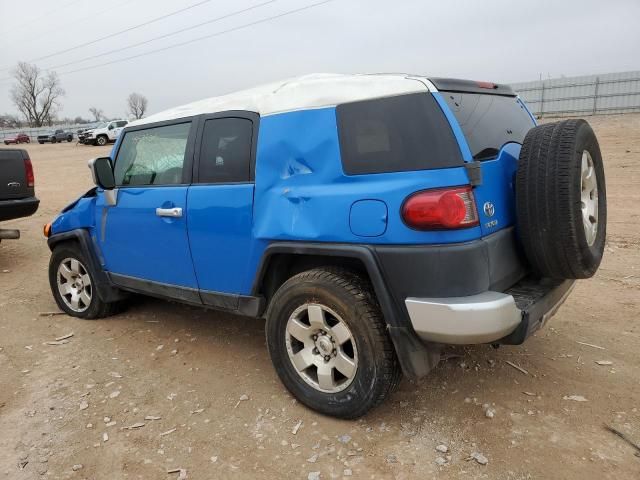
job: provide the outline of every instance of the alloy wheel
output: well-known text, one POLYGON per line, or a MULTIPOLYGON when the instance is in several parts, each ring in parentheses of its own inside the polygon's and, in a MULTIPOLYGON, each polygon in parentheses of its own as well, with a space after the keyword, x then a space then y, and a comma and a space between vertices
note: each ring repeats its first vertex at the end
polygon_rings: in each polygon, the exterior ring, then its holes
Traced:
POLYGON ((295 370, 305 382, 317 390, 328 393, 334 393, 342 391, 350 385, 355 377, 358 365, 358 357, 355 342, 350 329, 341 317, 331 309, 321 304, 309 303, 301 306, 293 312, 287 322, 286 331, 286 346, 289 358, 295 370))
POLYGON ((81 313, 88 309, 91 302, 93 292, 91 279, 85 266, 78 260, 74 258, 66 258, 59 264, 56 277, 58 290, 62 299, 67 307, 76 312, 81 313))
POLYGON ((582 154, 581 165, 581 208, 583 220, 583 225, 587 242, 589 246, 593 245, 596 238, 598 227, 598 196, 597 177, 592 158, 588 151, 584 150, 582 154))

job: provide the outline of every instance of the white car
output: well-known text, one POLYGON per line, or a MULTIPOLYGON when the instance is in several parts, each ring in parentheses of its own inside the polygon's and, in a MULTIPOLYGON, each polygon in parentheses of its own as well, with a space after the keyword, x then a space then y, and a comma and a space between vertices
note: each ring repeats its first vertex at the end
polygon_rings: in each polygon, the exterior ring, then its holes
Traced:
POLYGON ((115 121, 106 122, 91 130, 84 132, 83 136, 82 143, 103 146, 110 142, 115 142, 123 128, 128 124, 128 120, 113 120, 115 121))

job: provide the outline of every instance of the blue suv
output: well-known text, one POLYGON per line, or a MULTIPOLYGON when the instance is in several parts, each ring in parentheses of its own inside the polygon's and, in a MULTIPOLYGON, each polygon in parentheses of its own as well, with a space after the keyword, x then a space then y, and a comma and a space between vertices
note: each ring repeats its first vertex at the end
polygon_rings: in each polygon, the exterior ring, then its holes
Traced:
POLYGON ((491 83, 398 74, 362 75, 319 75, 305 76, 175 108, 126 125, 108 157, 91 160, 90 167, 97 186, 65 208, 45 230, 51 252, 49 283, 58 306, 72 317, 97 319, 118 312, 132 292, 265 319, 267 347, 281 381, 302 403, 325 414, 354 419, 383 401, 405 375, 413 379, 426 375, 437 363, 444 344, 520 344, 548 320, 568 295, 575 279, 591 277, 599 266, 605 241, 606 203, 603 164, 596 137, 585 120, 568 120, 539 126, 526 107, 508 86, 491 83))

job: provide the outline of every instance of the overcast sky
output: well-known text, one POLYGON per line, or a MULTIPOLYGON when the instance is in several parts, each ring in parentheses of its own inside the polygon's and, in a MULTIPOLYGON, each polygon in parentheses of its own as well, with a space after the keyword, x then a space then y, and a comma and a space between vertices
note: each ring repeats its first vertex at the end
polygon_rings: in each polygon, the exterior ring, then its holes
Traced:
POLYGON ((529 1, 503 0, 431 0, 335 0, 316 7, 186 45, 132 59, 74 73, 67 72, 139 54, 241 26, 309 5, 321 0, 277 0, 250 11, 133 48, 110 54, 105 53, 267 2, 267 0, 0 0, 0 113, 16 113, 9 99, 9 69, 19 61, 32 61, 129 28, 189 6, 200 4, 183 12, 99 42, 33 62, 45 69, 95 56, 98 58, 56 68, 66 93, 59 116, 88 116, 91 105, 103 109, 108 117, 125 116, 127 94, 136 91, 148 96, 150 113, 185 103, 296 75, 315 72, 404 72, 506 82, 518 82, 551 77, 640 70, 640 0, 545 0, 529 1))

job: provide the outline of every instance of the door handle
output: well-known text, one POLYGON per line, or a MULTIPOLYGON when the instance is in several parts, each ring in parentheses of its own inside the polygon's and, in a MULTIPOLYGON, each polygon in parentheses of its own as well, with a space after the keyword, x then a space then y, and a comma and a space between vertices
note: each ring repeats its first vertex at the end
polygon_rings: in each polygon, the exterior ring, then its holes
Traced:
POLYGON ((166 217, 177 218, 182 217, 182 208, 176 207, 174 208, 156 208, 156 215, 162 217, 166 217))

